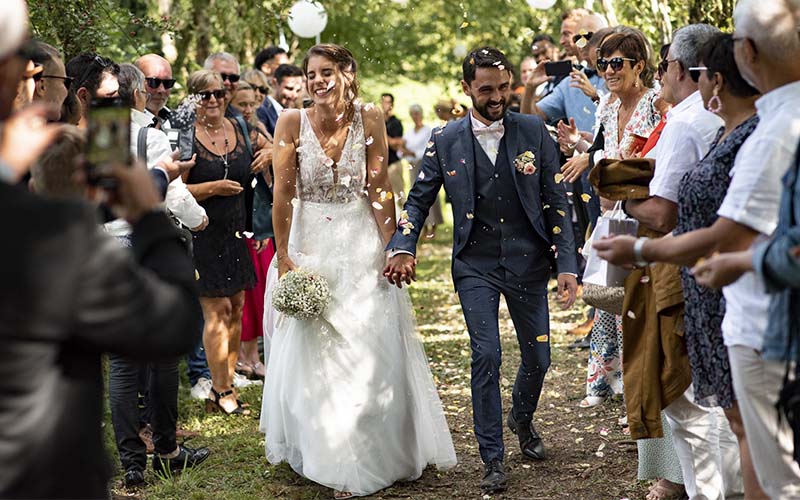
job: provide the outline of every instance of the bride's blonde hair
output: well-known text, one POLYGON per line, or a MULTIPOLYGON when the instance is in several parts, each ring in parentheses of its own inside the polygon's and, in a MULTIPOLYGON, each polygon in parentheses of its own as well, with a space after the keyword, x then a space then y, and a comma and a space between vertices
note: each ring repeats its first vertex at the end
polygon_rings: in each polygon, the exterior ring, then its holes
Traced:
POLYGON ((340 99, 344 104, 344 118, 347 122, 352 120, 355 112, 355 108, 354 101, 359 97, 359 83, 356 74, 357 65, 353 55, 349 50, 342 46, 335 44, 319 44, 310 48, 303 60, 302 66, 304 74, 307 75, 308 63, 311 57, 316 56, 324 57, 334 63, 340 71, 343 90, 339 93, 340 99))

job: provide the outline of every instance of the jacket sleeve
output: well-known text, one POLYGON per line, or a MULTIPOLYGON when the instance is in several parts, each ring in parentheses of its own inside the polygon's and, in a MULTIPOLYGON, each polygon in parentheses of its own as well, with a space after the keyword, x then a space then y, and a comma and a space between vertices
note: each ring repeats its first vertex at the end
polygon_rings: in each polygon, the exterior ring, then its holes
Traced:
POLYGON ((569 207, 565 187, 561 177, 558 150, 555 143, 548 133, 542 121, 538 125, 541 129, 542 142, 540 150, 541 158, 540 164, 541 172, 540 176, 543 219, 546 230, 556 248, 556 265, 558 273, 578 273, 575 244, 569 207))
POLYGON ((433 131, 429 144, 433 145, 427 148, 420 165, 418 177, 409 193, 404 206, 405 217, 401 214, 397 229, 386 249, 390 251, 397 250, 405 251, 416 255, 416 247, 421 231, 430 209, 434 203, 443 183, 442 172, 440 165, 439 154, 436 149, 440 146, 438 128, 433 131))
POLYGON ((166 206, 185 227, 192 228, 196 228, 202 223, 206 213, 204 208, 200 206, 188 189, 180 176, 177 176, 168 186, 165 201, 166 206))
POLYGON ((133 226, 133 252, 126 251, 113 239, 102 233, 99 228, 93 227, 88 231, 87 256, 77 277, 75 308, 73 312, 75 331, 81 341, 97 349, 140 359, 148 359, 179 356, 191 350, 201 333, 202 314, 195 288, 194 267, 174 227, 163 213, 152 212, 144 217, 133 226))

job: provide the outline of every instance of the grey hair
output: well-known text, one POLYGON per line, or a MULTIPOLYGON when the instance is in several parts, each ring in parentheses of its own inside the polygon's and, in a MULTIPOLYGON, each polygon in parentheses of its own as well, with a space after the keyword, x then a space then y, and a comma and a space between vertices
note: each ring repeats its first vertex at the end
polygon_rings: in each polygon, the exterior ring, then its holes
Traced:
POLYGON ((688 70, 688 68, 698 66, 698 58, 700 49, 715 35, 721 32, 719 29, 708 24, 691 24, 677 30, 674 34, 670 49, 670 54, 683 65, 684 70, 688 70))
POLYGON ((216 60, 224 61, 229 62, 235 64, 237 69, 237 73, 240 73, 240 68, 239 63, 235 56, 227 52, 218 52, 208 56, 204 61, 203 68, 209 70, 214 70, 213 65, 216 60))
POLYGON ((736 35, 751 39, 762 54, 773 60, 782 61, 795 61, 800 50, 800 38, 798 34, 798 9, 800 9, 800 0, 772 0, 768 2, 753 0, 740 0, 734 9, 733 18, 736 35))
POLYGON ((423 111, 422 107, 418 104, 413 104, 409 106, 409 113, 413 113, 416 112, 421 114, 424 112, 423 111))
POLYGON ((122 102, 129 107, 134 107, 134 91, 138 90, 145 93, 145 76, 143 72, 133 64, 120 64, 120 72, 118 76, 119 88, 118 93, 122 102))

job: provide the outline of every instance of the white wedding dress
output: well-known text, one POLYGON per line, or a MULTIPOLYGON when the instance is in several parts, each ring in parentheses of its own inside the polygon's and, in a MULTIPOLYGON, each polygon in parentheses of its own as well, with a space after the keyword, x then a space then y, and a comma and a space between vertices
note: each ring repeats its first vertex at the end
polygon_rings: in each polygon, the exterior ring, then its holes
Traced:
POLYGON ((361 113, 358 107, 337 167, 337 180, 303 109, 298 150, 299 168, 288 253, 295 264, 326 277, 334 297, 322 317, 305 321, 277 314, 266 373, 261 420, 267 458, 271 463, 288 462, 297 473, 327 487, 361 496, 371 494, 398 481, 417 479, 428 464, 435 464, 441 469, 456 465, 454 447, 421 342, 417 336, 408 292, 389 285, 382 275, 386 255, 366 190, 366 147, 361 113))

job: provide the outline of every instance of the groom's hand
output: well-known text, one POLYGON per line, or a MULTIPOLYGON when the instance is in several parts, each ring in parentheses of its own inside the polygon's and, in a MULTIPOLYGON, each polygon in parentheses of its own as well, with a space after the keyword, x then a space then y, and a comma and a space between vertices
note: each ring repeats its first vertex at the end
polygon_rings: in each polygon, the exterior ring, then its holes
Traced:
POLYGON ((410 285, 412 281, 416 281, 416 274, 415 272, 416 260, 413 255, 405 253, 401 253, 389 258, 383 272, 384 275, 391 284, 395 285, 401 289, 403 282, 410 285))
POLYGON ((576 302, 578 286, 576 277, 571 274, 565 274, 563 273, 558 275, 557 282, 558 280, 558 290, 559 302, 561 303, 562 309, 569 309, 576 302))

